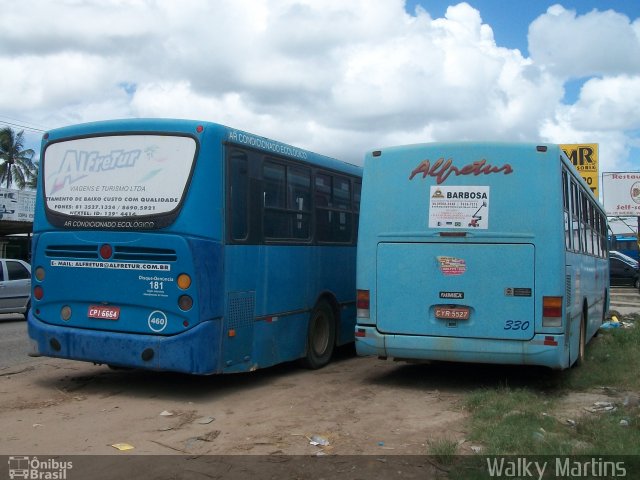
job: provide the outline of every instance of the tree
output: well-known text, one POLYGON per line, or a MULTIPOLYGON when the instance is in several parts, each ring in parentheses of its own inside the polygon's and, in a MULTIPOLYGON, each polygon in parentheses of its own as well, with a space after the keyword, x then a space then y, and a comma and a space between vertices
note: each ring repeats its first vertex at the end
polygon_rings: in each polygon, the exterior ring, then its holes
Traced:
POLYGON ((35 152, 31 149, 24 149, 24 131, 21 131, 16 134, 10 127, 5 127, 0 130, 0 184, 10 188, 14 183, 20 189, 24 189, 29 183, 34 181, 33 177, 37 174, 37 170, 32 160, 35 152))

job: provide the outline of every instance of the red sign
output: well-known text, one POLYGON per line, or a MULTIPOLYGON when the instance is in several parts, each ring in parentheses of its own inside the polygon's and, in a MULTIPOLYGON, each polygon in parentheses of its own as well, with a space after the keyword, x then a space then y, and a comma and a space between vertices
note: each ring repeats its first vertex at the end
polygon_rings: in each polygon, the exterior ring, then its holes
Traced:
POLYGON ((514 169, 508 164, 499 167, 488 164, 485 158, 459 168, 453 165, 453 159, 449 159, 439 158, 432 166, 430 160, 423 160, 411 173, 409 180, 413 180, 413 177, 421 173, 423 178, 428 176, 435 177, 437 184, 443 183, 453 172, 456 176, 465 175, 472 175, 477 176, 482 174, 485 175, 502 172, 506 175, 512 173, 514 169))

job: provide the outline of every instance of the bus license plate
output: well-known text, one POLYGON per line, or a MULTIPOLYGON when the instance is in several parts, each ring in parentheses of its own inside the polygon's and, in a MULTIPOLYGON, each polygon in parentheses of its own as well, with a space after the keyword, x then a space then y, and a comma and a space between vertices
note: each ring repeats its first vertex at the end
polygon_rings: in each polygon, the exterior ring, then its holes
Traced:
POLYGON ((120 307, 110 306, 90 306, 88 312, 88 318, 111 320, 118 320, 120 313, 120 307))
POLYGON ((470 313, 470 309, 467 307, 459 307, 450 306, 446 307, 435 307, 435 317, 439 319, 464 320, 469 319, 470 313))

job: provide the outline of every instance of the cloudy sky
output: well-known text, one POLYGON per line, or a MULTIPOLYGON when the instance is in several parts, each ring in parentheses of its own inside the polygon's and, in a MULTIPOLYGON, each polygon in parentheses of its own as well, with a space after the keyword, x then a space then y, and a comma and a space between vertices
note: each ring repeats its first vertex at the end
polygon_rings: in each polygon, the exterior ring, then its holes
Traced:
POLYGON ((35 0, 24 1, 0 0, 0 123, 25 130, 30 146, 36 148, 43 130, 80 122, 127 117, 172 117, 211 120, 360 164, 366 150, 384 146, 428 141, 487 140, 599 144, 601 171, 640 170, 640 2, 636 0, 512 0, 469 0, 465 4, 450 0, 35 0))

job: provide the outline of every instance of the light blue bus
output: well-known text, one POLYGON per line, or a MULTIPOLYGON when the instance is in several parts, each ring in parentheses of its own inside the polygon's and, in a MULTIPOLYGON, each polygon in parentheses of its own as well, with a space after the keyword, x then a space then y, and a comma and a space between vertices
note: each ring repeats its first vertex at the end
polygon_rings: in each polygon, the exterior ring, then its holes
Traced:
POLYGON ((557 144, 469 143, 425 144, 385 148, 367 153, 365 160, 357 262, 358 316, 356 330, 356 347, 358 354, 398 360, 431 360, 544 366, 561 370, 584 360, 585 346, 601 325, 608 307, 609 287, 606 214, 557 144))
POLYGON ((269 139, 213 123, 165 119, 136 119, 92 123, 56 129, 44 135, 34 222, 32 308, 28 317, 29 334, 39 354, 116 366, 203 374, 243 372, 299 358, 310 368, 320 368, 330 360, 334 347, 353 341, 356 315, 355 260, 362 168, 269 139))

